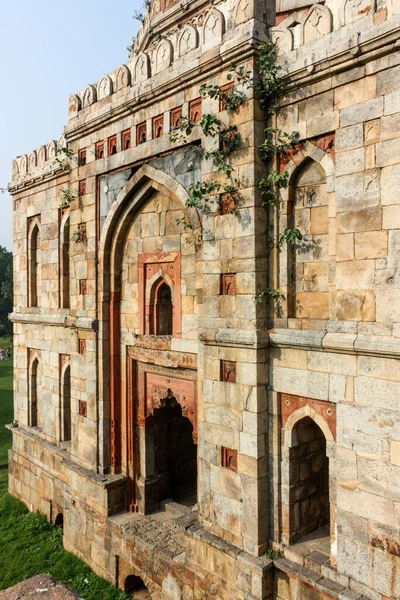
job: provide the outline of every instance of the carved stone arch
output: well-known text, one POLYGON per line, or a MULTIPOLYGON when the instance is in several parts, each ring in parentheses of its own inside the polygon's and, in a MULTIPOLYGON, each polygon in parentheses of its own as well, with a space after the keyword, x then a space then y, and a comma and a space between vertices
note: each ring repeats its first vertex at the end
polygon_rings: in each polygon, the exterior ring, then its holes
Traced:
POLYGON ((131 72, 127 65, 126 66, 125 64, 120 66, 117 72, 116 77, 116 90, 118 91, 125 88, 130 86, 131 82, 131 72))
POLYGON ((332 31, 332 13, 327 7, 321 4, 314 4, 310 9, 301 25, 300 36, 300 43, 305 44, 310 43, 328 34, 332 31))
POLYGON ((81 108, 81 100, 78 95, 74 94, 73 94, 69 96, 68 107, 69 105, 69 113, 70 117, 76 117, 78 113, 81 108))
POLYGON ((28 156, 28 173, 33 173, 37 168, 37 155, 36 151, 32 151, 28 156))
POLYGON ((26 155, 23 155, 20 160, 20 174, 23 178, 24 177, 27 175, 28 171, 28 160, 26 155))
POLYGON ((179 58, 185 55, 198 47, 199 37, 197 28, 190 25, 186 25, 180 35, 178 39, 178 43, 177 45, 179 58))
POLYGON ((134 70, 134 83, 138 83, 142 82, 146 80, 151 76, 150 63, 149 57, 146 53, 142 52, 138 56, 135 63, 134 70))
POLYGON ((299 150, 289 162, 285 168, 289 176, 289 181, 302 162, 309 158, 320 164, 324 170, 327 178, 334 177, 335 175, 335 164, 331 156, 313 143, 309 141, 307 141, 301 145, 301 150, 299 150))
POLYGON ((100 241, 100 254, 111 250, 111 246, 112 238, 115 238, 116 229, 119 222, 123 221, 122 215, 138 209, 151 188, 152 181, 167 188, 172 191, 176 197, 186 209, 190 223, 195 231, 200 229, 200 221, 196 209, 186 207, 186 202, 189 198, 188 191, 171 176, 149 165, 143 165, 126 184, 121 190, 109 211, 102 230, 100 241), (135 191, 139 193, 135 197, 135 191))
POLYGON ((82 97, 82 106, 85 107, 89 106, 97 101, 97 94, 96 87, 93 85, 87 85, 87 86, 83 92, 82 97))
POLYGON ((174 303, 175 288, 174 283, 169 275, 160 267, 159 269, 147 283, 145 293, 145 297, 146 305, 149 301, 152 293, 152 288, 153 290, 155 284, 161 280, 163 280, 167 283, 171 290, 172 296, 172 302, 174 303))
POLYGON ((239 25, 250 20, 253 16, 253 12, 252 8, 254 3, 249 0, 239 0, 234 10, 234 21, 235 25, 239 25))
POLYGON ((62 148, 66 148, 67 147, 67 143, 66 139, 64 135, 61 135, 57 141, 57 149, 59 152, 62 148))
POLYGON ((18 178, 20 173, 18 161, 17 160, 13 160, 12 163, 12 178, 13 180, 18 178))
POLYGON ((47 155, 46 150, 46 146, 41 146, 38 151, 38 156, 37 163, 39 168, 43 168, 46 162, 47 155))
POLYGON ((335 437, 328 423, 320 413, 308 405, 306 405, 293 412, 288 418, 285 424, 284 428, 289 434, 289 438, 286 438, 287 445, 292 447, 293 443, 292 436, 293 430, 296 424, 305 417, 309 417, 316 423, 323 433, 327 441, 335 441, 335 437))
POLYGON ((211 48, 218 45, 222 43, 225 26, 225 21, 224 16, 219 10, 212 8, 208 13, 204 20, 202 36, 202 42, 205 49, 211 48))
POLYGON ((272 42, 276 45, 277 51, 278 56, 279 56, 291 51, 293 48, 293 35, 290 29, 283 27, 274 27, 270 29, 270 33, 272 42))
POLYGON ((110 76, 108 75, 104 75, 100 80, 97 85, 97 96, 98 100, 101 100, 112 95, 113 91, 113 82, 110 76))
MULTIPOLYGON (((110 446, 105 446, 101 462, 114 468, 121 466, 121 410, 121 323, 120 319, 121 309, 121 262, 129 229, 142 207, 162 189, 167 188, 182 205, 194 230, 195 239, 200 226, 199 217, 196 210, 185 208, 189 196, 185 188, 171 176, 149 165, 143 165, 131 178, 120 192, 111 207, 102 228, 99 246, 99 256, 100 270, 98 303, 99 320, 102 324, 102 341, 100 345, 100 360, 104 368, 104 383, 100 389, 100 411, 104 410, 104 434, 110 437, 110 446)), ((181 315, 181 310, 176 309, 176 313, 181 315)))
POLYGON ((47 159, 48 161, 53 160, 56 158, 57 150, 57 145, 55 141, 53 140, 49 142, 46 147, 47 155, 47 159))
POLYGON ((153 74, 159 73, 168 68, 172 65, 173 59, 173 47, 171 41, 167 39, 163 39, 157 46, 153 55, 153 74))
POLYGON ((340 7, 340 22, 342 26, 343 26, 360 18, 375 11, 376 4, 375 0, 343 0, 343 1, 340 7))
POLYGON ((35 227, 37 227, 39 232, 39 235, 41 235, 41 222, 39 216, 35 216, 30 219, 29 218, 28 238, 28 243, 30 243, 33 231, 34 231, 35 227))

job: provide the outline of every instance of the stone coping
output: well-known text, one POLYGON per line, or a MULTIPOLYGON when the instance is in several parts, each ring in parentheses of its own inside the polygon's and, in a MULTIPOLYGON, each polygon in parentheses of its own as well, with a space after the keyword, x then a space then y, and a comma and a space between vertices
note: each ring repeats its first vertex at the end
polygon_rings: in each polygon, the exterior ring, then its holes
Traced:
POLYGON ((328 594, 330 598, 340 598, 341 593, 345 591, 346 587, 327 578, 304 567, 283 558, 274 561, 274 566, 279 570, 294 578, 298 579, 307 584, 311 587, 323 593, 328 594))
POLYGON ((211 546, 217 550, 235 559, 254 570, 262 574, 267 570, 273 568, 274 563, 272 559, 267 558, 266 556, 256 557, 228 542, 211 533, 198 522, 191 526, 186 530, 186 534, 195 538, 211 546))
POLYGON ((400 356, 400 339, 386 336, 363 335, 354 333, 343 333, 322 331, 283 329, 275 329, 269 331, 269 337, 271 346, 278 347, 299 347, 303 348, 334 351, 342 353, 350 353, 369 354, 383 356, 392 356, 396 358, 400 356))
MULTIPOLYGON (((53 443, 42 439, 32 431, 20 425, 16 427, 11 424, 4 426, 13 433, 37 444, 47 451, 57 455, 64 465, 69 469, 89 480, 96 485, 106 490, 118 487, 128 479, 125 475, 121 474, 116 475, 110 474, 101 475, 79 465, 66 454, 66 450, 57 446, 53 443)), ((35 460, 31 455, 29 458, 33 463, 35 460)), ((20 452, 17 448, 16 453, 20 452)))
POLYGON ((51 315, 38 313, 22 313, 14 312, 9 315, 9 320, 13 323, 38 324, 47 325, 67 327, 71 327, 84 330, 97 331, 98 322, 97 319, 84 317, 72 317, 67 314, 55 314, 51 315))

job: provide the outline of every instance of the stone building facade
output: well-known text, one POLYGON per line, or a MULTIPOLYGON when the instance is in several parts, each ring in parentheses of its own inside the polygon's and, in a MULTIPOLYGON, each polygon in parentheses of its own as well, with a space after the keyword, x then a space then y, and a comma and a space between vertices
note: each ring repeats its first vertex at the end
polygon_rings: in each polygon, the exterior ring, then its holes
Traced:
POLYGON ((160 600, 348 599, 392 600, 400 598, 400 270, 400 0, 222 0, 153 0, 127 63, 69 99, 69 121, 61 138, 13 161, 14 252, 15 416, 9 485, 11 493, 64 527, 64 546, 83 558, 96 572, 133 594, 160 600), (200 85, 230 86, 229 67, 235 63, 258 77, 258 44, 270 38, 276 45, 288 86, 273 126, 299 135, 298 144, 279 158, 278 170, 287 172, 289 187, 281 189, 278 206, 266 211, 257 183, 268 172, 259 152, 266 123, 255 86, 238 88, 247 100, 235 111, 228 111, 218 98, 200 97, 200 85), (231 158, 241 195, 234 212, 226 209, 225 196, 214 195, 203 213, 187 205, 191 185, 217 177, 215 166, 201 154, 217 144, 197 125, 187 139, 172 143, 169 134, 187 115, 198 124, 202 114, 215 114, 227 125, 236 125, 241 141, 231 158), (267 238, 295 227, 304 235, 300 242, 271 249, 267 238), (254 302, 263 289, 272 302, 254 302))

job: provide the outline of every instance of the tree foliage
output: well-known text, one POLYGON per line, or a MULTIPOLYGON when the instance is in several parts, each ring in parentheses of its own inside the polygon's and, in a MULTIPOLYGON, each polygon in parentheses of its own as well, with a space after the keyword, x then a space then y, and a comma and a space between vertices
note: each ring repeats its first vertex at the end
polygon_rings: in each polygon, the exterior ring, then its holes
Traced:
POLYGON ((8 319, 8 314, 12 312, 13 304, 13 275, 12 252, 7 251, 5 247, 0 246, 0 336, 12 335, 12 325, 8 319))

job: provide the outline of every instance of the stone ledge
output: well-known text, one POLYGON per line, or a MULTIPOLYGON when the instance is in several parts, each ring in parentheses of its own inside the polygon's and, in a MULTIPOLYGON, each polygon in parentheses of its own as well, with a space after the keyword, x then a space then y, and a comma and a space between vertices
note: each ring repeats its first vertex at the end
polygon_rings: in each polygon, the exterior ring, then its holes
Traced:
POLYGON ((266 570, 273 568, 273 561, 266 557, 256 557, 211 533, 199 523, 195 523, 186 530, 186 535, 193 537, 209 545, 219 551, 231 557, 254 570, 258 572, 262 575, 266 570))
POLYGON ((24 313, 14 312, 9 315, 9 320, 13 323, 35 324, 75 328, 83 330, 97 331, 98 327, 98 319, 82 317, 72 317, 67 314, 57 314, 49 315, 38 313, 24 313))
MULTIPOLYGON (((14 427, 11 423, 5 427, 14 434, 18 435, 40 446, 47 451, 55 454, 68 469, 82 476, 103 489, 108 490, 123 484, 128 478, 124 475, 101 475, 93 472, 86 468, 79 465, 66 455, 66 451, 50 442, 44 440, 39 437, 32 431, 30 431, 22 426, 14 427)), ((12 453, 21 454, 20 451, 13 446, 12 453)), ((28 459, 34 464, 38 463, 31 455, 28 459)), ((52 470, 46 465, 49 472, 52 470)))
POLYGON ((249 330, 233 329, 223 328, 225 329, 211 330, 206 330, 200 331, 198 338, 200 341, 207 345, 212 345, 240 347, 262 348, 268 346, 269 335, 267 331, 258 330, 250 331, 249 330))
POLYGON ((322 331, 299 330, 289 329, 275 329, 269 331, 269 337, 272 347, 287 347, 309 349, 322 351, 327 349, 340 353, 364 354, 398 357, 400 356, 400 340, 392 337, 378 336, 368 336, 357 334, 337 333, 322 331))

